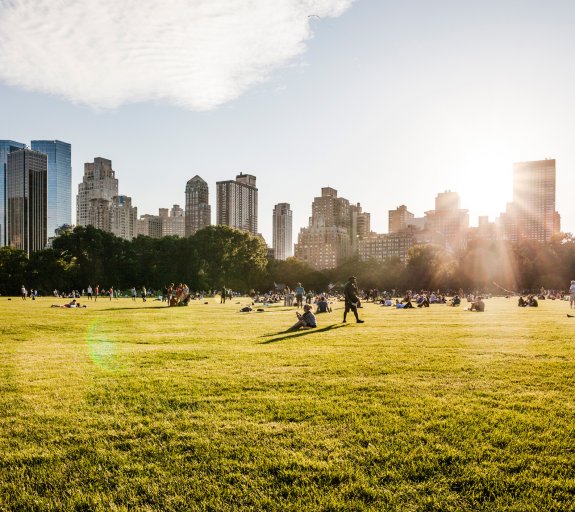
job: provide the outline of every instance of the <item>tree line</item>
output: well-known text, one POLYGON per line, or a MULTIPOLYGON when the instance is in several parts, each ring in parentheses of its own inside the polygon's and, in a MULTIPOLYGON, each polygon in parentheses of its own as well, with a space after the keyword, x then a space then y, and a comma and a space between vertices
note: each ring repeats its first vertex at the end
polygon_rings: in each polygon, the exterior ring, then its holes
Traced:
POLYGON ((365 289, 393 290, 418 289, 512 290, 566 289, 571 279, 575 279, 575 239, 570 235, 563 235, 546 244, 527 241, 514 244, 508 242, 473 241, 463 253, 455 255, 436 245, 421 245, 412 247, 405 265, 397 257, 384 261, 352 259, 334 269, 318 271, 294 257, 283 261, 268 259, 266 245, 260 237, 224 226, 210 226, 189 237, 183 238, 170 236, 157 239, 140 236, 130 242, 89 226, 80 226, 63 232, 53 240, 52 247, 27 256, 25 252, 9 247, 0 248, 0 295, 17 295, 22 284, 48 295, 55 289, 62 291, 86 289, 88 285, 124 289, 143 286, 161 290, 169 283, 187 283, 191 290, 218 290, 224 287, 246 292, 252 289, 263 291, 286 285, 292 288, 300 281, 308 289, 320 291, 339 286, 351 275, 357 276, 360 286, 365 289))

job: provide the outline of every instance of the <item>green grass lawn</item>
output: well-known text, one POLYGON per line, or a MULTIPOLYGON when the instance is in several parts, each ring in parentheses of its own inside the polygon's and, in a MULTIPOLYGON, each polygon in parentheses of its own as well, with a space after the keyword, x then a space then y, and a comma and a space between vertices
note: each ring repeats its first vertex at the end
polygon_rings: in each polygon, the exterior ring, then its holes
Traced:
POLYGON ((492 510, 527 512, 575 511, 575 319, 567 318, 569 304, 557 301, 541 301, 538 309, 516 307, 516 299, 490 299, 484 314, 443 306, 403 311, 367 304, 360 312, 366 324, 342 323, 342 303, 330 314, 318 315, 318 330, 282 334, 296 319, 293 308, 274 306, 261 313, 241 314, 236 300, 221 306, 214 298, 183 308, 165 308, 157 301, 101 300, 82 310, 51 309, 50 304, 66 301, 48 298, 33 301, 1 297, 0 308, 0 510, 44 511, 79 510, 244 510, 265 511, 338 510, 451 511, 492 510))

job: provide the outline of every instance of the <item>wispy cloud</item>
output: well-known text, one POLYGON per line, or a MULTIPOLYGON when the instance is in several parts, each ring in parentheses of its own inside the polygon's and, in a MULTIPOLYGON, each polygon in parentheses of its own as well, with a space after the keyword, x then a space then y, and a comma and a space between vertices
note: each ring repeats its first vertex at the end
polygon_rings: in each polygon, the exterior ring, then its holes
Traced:
POLYGON ((321 23, 313 14, 323 18, 340 16, 355 0, 37 0, 0 0, 0 81, 23 88, 54 94, 74 102, 101 108, 113 108, 125 103, 154 100, 165 101, 196 110, 209 110, 236 98, 252 86, 266 80, 274 69, 285 65, 304 52, 306 42, 311 36, 311 24, 321 23))

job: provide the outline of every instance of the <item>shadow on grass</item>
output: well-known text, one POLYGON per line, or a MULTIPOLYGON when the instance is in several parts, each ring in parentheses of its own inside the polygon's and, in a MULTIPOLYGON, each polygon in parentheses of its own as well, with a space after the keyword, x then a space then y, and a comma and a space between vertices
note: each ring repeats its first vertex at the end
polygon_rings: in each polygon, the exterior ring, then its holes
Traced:
POLYGON ((319 329, 311 329, 300 331, 295 331, 286 335, 286 331, 282 331, 277 333, 265 336, 275 336, 279 334, 285 334, 282 336, 258 343, 261 344, 269 344, 288 339, 291 339, 303 336, 312 335, 310 334, 320 333, 344 327, 345 327, 349 324, 333 324, 319 329))
POLYGON ((132 307, 128 306, 124 307, 117 307, 107 308, 99 310, 100 311, 121 311, 132 310, 153 309, 169 309, 167 305, 162 305, 164 306, 152 306, 132 307))

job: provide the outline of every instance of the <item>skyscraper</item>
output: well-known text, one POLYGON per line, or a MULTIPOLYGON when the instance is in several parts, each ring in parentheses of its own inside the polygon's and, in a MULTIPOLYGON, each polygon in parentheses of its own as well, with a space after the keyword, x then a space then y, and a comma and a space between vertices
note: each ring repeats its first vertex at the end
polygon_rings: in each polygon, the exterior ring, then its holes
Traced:
POLYGON ((29 253, 45 248, 47 241, 47 158, 45 154, 25 149, 10 152, 7 157, 6 176, 6 192, 7 244, 29 253))
POLYGON ((209 204, 209 191, 207 183, 197 175, 187 182, 185 193, 185 236, 191 236, 197 231, 211 225, 211 208, 209 204))
POLYGON ((54 140, 34 140, 30 142, 32 150, 38 151, 47 155, 48 169, 48 222, 47 229, 49 238, 55 236, 55 232, 58 227, 72 224, 71 196, 72 190, 71 145, 65 142, 54 140))
POLYGON ((258 190, 256 187, 256 176, 241 173, 236 176, 236 181, 224 181, 216 183, 217 189, 217 225, 225 225, 250 232, 257 236, 258 218, 258 190))
POLYGON ((275 206, 273 212, 273 252, 275 260, 284 260, 293 255, 292 232, 292 212, 288 203, 280 203, 275 206))
POLYGON ((558 215, 555 210, 556 184, 556 163, 555 159, 514 163, 513 182, 513 202, 515 213, 514 221, 518 238, 532 240, 540 242, 549 242, 553 234, 558 233, 560 228, 558 220, 558 215))
POLYGON ((6 176, 7 158, 8 154, 14 151, 26 148, 25 144, 9 140, 0 140, 0 247, 5 246, 7 238, 6 237, 6 176))
POLYGON ((98 207, 91 201, 96 199, 110 202, 114 196, 118 196, 118 181, 115 177, 115 173, 113 169, 111 160, 98 157, 94 159, 94 163, 85 163, 83 181, 79 185, 77 199, 77 225, 84 226, 90 224, 99 229, 105 229, 105 227, 94 224, 91 220, 93 214, 89 211, 93 207, 98 207))
POLYGON ((118 183, 110 160, 98 157, 94 159, 94 163, 85 163, 83 182, 79 184, 77 199, 77 224, 81 226, 91 225, 98 229, 110 232, 124 239, 131 240, 136 233, 137 208, 132 206, 132 201, 130 197, 118 194, 118 183))

